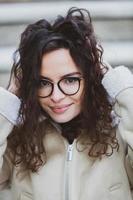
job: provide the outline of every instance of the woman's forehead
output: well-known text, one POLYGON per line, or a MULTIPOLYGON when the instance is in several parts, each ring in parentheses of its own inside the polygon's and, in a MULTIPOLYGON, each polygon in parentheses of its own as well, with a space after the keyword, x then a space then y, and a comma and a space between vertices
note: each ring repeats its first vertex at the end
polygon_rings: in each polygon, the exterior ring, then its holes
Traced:
POLYGON ((62 49, 55 50, 44 55, 42 59, 41 72, 39 73, 43 76, 52 77, 61 77, 67 74, 76 73, 80 73, 80 71, 79 69, 73 60, 69 52, 69 50, 65 49, 62 48, 62 49))

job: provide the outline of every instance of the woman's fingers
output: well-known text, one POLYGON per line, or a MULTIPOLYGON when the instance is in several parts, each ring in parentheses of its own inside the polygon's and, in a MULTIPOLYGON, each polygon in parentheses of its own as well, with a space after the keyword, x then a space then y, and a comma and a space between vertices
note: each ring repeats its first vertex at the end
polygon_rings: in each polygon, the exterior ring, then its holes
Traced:
POLYGON ((7 90, 14 94, 18 96, 18 84, 19 86, 17 78, 13 75, 15 74, 12 74, 10 79, 9 84, 7 88, 7 90))

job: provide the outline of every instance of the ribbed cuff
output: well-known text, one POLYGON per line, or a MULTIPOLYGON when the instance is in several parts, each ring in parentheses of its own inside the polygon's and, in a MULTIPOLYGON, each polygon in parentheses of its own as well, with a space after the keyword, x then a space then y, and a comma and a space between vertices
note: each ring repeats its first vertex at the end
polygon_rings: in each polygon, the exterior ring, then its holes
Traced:
POLYGON ((0 114, 1 114, 6 118, 12 123, 15 125, 16 124, 17 124, 18 113, 19 111, 20 105, 21 103, 19 98, 15 95, 5 89, 1 87, 0 88, 0 114))
POLYGON ((103 85, 106 90, 111 98, 116 99, 116 97, 119 93, 125 89, 130 88, 128 87, 133 87, 133 75, 130 70, 127 67, 121 66, 118 67, 109 69, 107 73, 105 74, 103 79, 102 82, 103 85))

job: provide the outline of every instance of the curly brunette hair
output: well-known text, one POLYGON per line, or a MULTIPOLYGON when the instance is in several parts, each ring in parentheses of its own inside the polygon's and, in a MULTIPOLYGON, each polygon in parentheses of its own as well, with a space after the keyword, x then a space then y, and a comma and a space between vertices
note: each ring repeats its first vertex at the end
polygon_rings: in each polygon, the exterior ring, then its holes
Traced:
POLYGON ((38 101, 37 92, 37 84, 39 77, 43 54, 62 48, 68 49, 72 58, 78 67, 82 71, 85 81, 85 85, 82 106, 82 111, 80 115, 71 121, 61 125, 63 130, 64 136, 69 135, 70 140, 78 136, 77 142, 84 138, 88 138, 87 142, 90 147, 88 151, 88 156, 99 158, 103 155, 111 156, 115 148, 118 151, 118 143, 112 122, 111 112, 112 110, 112 106, 108 100, 108 96, 101 82, 103 76, 100 69, 106 67, 102 60, 103 49, 98 43, 94 31, 89 12, 85 9, 71 8, 65 17, 59 15, 56 20, 51 23, 44 19, 42 19, 33 24, 30 24, 21 35, 21 39, 18 50, 14 53, 14 62, 11 74, 15 75, 16 84, 18 84, 18 95, 21 101, 21 105, 18 118, 21 119, 21 123, 14 127, 8 138, 8 147, 14 155, 13 162, 15 165, 22 164, 25 170, 30 170, 35 173, 46 161, 46 156, 45 147, 42 142, 46 133, 45 128, 45 123, 40 122, 40 117, 45 116, 49 121, 49 116, 41 107, 38 101), (82 130, 84 130, 83 134, 80 134, 82 130))

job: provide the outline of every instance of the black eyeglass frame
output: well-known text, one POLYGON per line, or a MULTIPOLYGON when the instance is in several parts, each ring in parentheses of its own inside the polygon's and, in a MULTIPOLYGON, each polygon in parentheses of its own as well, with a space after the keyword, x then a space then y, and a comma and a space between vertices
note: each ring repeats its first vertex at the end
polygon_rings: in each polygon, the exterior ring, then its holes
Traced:
MULTIPOLYGON (((83 78, 84 77, 66 77, 61 79, 56 83, 61 92, 66 95, 69 96, 75 95, 77 92, 78 94, 78 92, 80 88, 80 83, 83 78), (79 84, 77 91, 75 93, 69 94, 65 93, 62 89, 60 85, 60 82, 65 79, 67 78, 72 78, 77 80, 79 84)), ((45 96, 40 96, 40 95, 37 97, 42 98, 46 98, 52 95, 54 89, 54 85, 55 83, 45 79, 41 79, 38 84, 39 86, 39 84, 42 80, 46 80, 47 82, 51 84, 51 91, 49 95, 45 96)))

